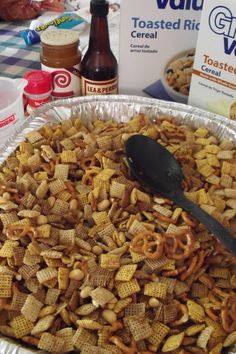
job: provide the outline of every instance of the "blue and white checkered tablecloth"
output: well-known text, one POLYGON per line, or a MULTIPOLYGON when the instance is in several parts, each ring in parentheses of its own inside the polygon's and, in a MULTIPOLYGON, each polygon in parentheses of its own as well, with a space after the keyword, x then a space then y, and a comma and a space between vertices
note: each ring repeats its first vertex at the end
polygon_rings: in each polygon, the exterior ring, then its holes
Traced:
POLYGON ((21 77, 27 71, 31 70, 40 69, 40 52, 41 48, 40 44, 36 44, 32 46, 27 47, 24 40, 20 35, 21 31, 29 27, 30 22, 26 21, 16 22, 8 22, 0 21, 0 76, 8 77, 10 78, 21 77))
MULTIPOLYGON (((41 47, 40 43, 29 46, 26 45, 24 39, 21 37, 20 32, 30 27, 31 21, 5 22, 0 20, 0 76, 12 78, 22 77, 25 72, 32 70, 41 69, 40 58, 41 47)), ((111 47, 118 59, 119 41, 119 11, 114 12, 111 10, 108 17, 111 47)), ((76 2, 80 8, 77 12, 77 14, 83 17, 87 22, 89 17, 89 0, 76 0, 76 2)), ((84 30, 80 32, 80 39, 81 51, 85 50, 88 42, 89 32, 89 28, 87 25, 84 30)), ((111 0, 108 2, 119 4, 121 0, 111 0)), ((68 5, 73 4, 67 0, 68 5)), ((58 17, 58 14, 54 15, 58 17)))

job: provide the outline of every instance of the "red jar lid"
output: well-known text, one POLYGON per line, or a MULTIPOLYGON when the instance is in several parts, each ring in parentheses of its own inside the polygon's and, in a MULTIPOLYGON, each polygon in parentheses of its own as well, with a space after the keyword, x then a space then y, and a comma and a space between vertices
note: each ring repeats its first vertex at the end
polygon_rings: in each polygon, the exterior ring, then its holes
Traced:
POLYGON ((39 70, 36 70, 25 73, 23 76, 28 82, 28 84, 24 89, 25 93, 28 94, 42 94, 48 92, 52 90, 52 82, 51 73, 45 71, 39 70))

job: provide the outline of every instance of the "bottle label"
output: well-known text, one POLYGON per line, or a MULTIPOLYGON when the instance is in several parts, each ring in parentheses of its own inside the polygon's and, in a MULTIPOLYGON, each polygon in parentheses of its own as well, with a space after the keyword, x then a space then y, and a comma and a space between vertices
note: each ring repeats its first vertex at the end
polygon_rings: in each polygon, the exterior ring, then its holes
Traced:
POLYGON ((82 92, 82 96, 89 95, 102 95, 117 94, 118 92, 118 81, 117 77, 113 79, 109 80, 101 81, 96 81, 90 80, 82 76, 81 78, 81 82, 82 86, 81 85, 82 92))
POLYGON ((70 68, 60 68, 62 69, 57 68, 53 68, 46 66, 42 64, 42 70, 44 70, 52 73, 53 89, 51 95, 53 99, 63 98, 67 98, 80 95, 81 88, 81 84, 79 68, 79 64, 74 66, 70 68))

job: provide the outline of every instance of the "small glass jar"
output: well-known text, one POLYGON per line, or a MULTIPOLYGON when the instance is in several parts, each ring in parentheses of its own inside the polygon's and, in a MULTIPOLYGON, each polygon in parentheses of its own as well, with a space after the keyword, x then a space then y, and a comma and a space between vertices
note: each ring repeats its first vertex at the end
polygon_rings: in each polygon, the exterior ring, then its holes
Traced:
POLYGON ((80 90, 81 88, 79 67, 81 59, 81 53, 79 49, 79 33, 73 30, 61 29, 47 31, 41 34, 41 44, 42 48, 41 57, 41 64, 42 70, 51 72, 53 85, 52 98, 66 98, 80 95, 80 90))
POLYGON ((52 86, 52 82, 51 73, 39 70, 35 70, 25 73, 23 76, 28 82, 27 86, 24 89, 24 93, 26 97, 27 101, 27 107, 26 109, 28 114, 31 114, 35 109, 44 104, 49 102, 51 99, 52 86))

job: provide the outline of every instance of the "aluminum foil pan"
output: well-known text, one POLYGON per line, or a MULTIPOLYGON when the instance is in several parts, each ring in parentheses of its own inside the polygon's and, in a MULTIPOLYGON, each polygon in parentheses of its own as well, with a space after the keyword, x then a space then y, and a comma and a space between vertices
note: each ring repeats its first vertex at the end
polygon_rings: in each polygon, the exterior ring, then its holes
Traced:
MULTIPOLYGON (((182 104, 135 96, 130 96, 118 95, 116 96, 88 96, 62 100, 53 102, 45 105, 39 109, 10 137, 6 143, 0 150, 0 164, 2 164, 5 160, 25 138, 26 134, 41 127, 47 123, 55 123, 60 122, 73 116, 80 116, 84 122, 92 121, 98 118, 106 120, 111 119, 121 122, 126 122, 133 116, 138 113, 144 113, 152 119, 157 119, 162 114, 168 114, 173 115, 180 124, 186 124, 195 128, 202 127, 206 127, 219 139, 227 138, 236 142, 236 123, 218 115, 196 108, 182 104)), ((0 336, 0 354, 26 354, 35 353, 46 354, 43 351, 35 350, 18 343, 11 339, 0 336)), ((236 349, 232 349, 226 352, 229 354, 236 354, 236 349)))

